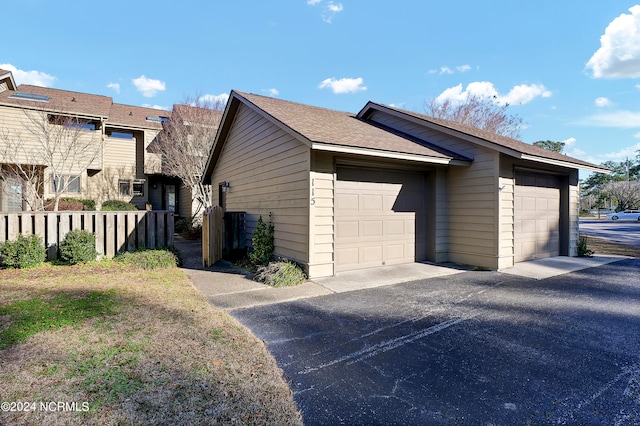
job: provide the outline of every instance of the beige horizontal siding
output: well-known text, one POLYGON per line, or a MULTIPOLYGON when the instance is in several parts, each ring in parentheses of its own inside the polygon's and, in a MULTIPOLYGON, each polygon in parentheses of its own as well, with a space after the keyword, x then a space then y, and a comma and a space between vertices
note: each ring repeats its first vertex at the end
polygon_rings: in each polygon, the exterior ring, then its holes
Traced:
POLYGON ((447 215, 447 232, 446 236, 442 225, 437 224, 436 229, 442 229, 442 236, 436 237, 436 255, 440 258, 446 240, 448 257, 449 261, 465 263, 492 268, 497 268, 498 249, 497 245, 499 216, 498 183, 499 154, 495 152, 477 145, 425 127, 400 117, 393 116, 377 110, 370 118, 374 121, 389 126, 411 135, 436 144, 456 153, 473 158, 473 163, 468 167, 450 166, 446 177, 447 185, 446 197, 437 189, 437 203, 446 204, 446 212, 437 205, 437 216, 447 215))
MULTIPOLYGON (((37 121, 42 120, 47 116, 40 111, 33 111, 0 106, 0 142, 2 149, 0 149, 0 163, 45 164, 42 153, 44 148, 37 135, 38 130, 33 120, 37 121), (16 146, 18 149, 11 153, 10 158, 6 158, 3 153, 7 143, 7 139, 13 142, 17 142, 16 146)), ((65 173, 80 174, 88 168, 101 169, 101 130, 94 131, 80 131, 78 136, 83 144, 88 144, 92 147, 85 151, 85 158, 69 158, 65 161, 61 156, 54 157, 53 161, 64 169, 65 173)), ((69 130, 66 136, 70 136, 76 130, 69 130)))
POLYGON ((579 192, 578 173, 574 170, 571 175, 569 181, 569 228, 569 256, 577 256, 578 254, 579 226, 580 196, 579 192))
POLYGON ((104 166, 107 167, 119 168, 123 166, 132 167, 135 171, 136 163, 136 143, 135 139, 129 139, 111 138, 107 137, 105 140, 104 157, 104 166))
POLYGON ((260 215, 267 223, 270 211, 273 215, 275 239, 275 254, 308 263, 309 197, 309 171, 310 157, 309 148, 246 106, 241 105, 237 111, 233 125, 228 135, 212 176, 212 202, 218 204, 219 191, 218 186, 223 180, 229 182, 230 188, 226 195, 226 211, 243 211, 247 213, 247 242, 250 246, 254 229, 260 215))
POLYGON ((310 252, 309 273, 311 277, 328 276, 334 275, 334 182, 333 163, 317 161, 314 165, 315 170, 311 173, 310 198, 311 202, 310 213, 310 252))

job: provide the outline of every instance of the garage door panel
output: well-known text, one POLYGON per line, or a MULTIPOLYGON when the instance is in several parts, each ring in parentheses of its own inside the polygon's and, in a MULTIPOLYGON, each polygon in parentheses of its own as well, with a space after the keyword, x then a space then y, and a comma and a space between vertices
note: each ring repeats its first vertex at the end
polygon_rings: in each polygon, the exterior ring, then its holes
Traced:
POLYGON ((335 189, 336 205, 335 214, 337 227, 336 236, 336 272, 392 264, 406 263, 423 260, 426 253, 426 198, 424 174, 419 173, 382 170, 347 168, 338 168, 338 178, 335 189), (358 227, 357 238, 353 230, 344 229, 358 227))
POLYGON ((516 262, 538 258, 555 256, 559 255, 560 245, 560 181, 557 176, 545 174, 538 174, 531 172, 516 172, 516 183, 514 195, 514 253, 516 262))
POLYGON ((359 231, 359 222, 355 220, 341 220, 336 222, 336 238, 342 239, 345 238, 358 238, 360 234, 359 231))
POLYGON ((401 236, 405 234, 405 220, 386 220, 386 235, 389 237, 401 236))
POLYGON ((384 198, 382 194, 368 194, 366 193, 361 196, 362 205, 362 209, 366 211, 379 211, 383 209, 384 198))
POLYGON ((361 247, 360 252, 361 260, 360 258, 360 263, 367 265, 375 265, 380 263, 383 259, 383 247, 380 243, 372 246, 367 246, 361 247))
POLYGON ((383 227, 383 220, 365 220, 360 221, 361 231, 361 236, 364 238, 374 237, 374 238, 379 240, 384 236, 383 227))
POLYGON ((357 211, 359 207, 359 197, 357 193, 336 193, 335 197, 335 201, 336 209, 357 211))

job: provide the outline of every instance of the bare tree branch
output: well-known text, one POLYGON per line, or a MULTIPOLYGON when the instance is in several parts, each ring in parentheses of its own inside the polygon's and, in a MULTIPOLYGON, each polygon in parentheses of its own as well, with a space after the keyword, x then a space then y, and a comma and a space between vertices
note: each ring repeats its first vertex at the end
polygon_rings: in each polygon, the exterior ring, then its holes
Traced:
POLYGON ((213 102, 197 95, 194 99, 186 98, 183 104, 174 105, 170 121, 164 123, 164 129, 157 137, 154 151, 162 156, 162 173, 180 178, 185 186, 191 190, 193 199, 197 201, 198 207, 192 214, 193 218, 211 204, 210 195, 210 187, 202 184, 201 179, 209 153, 216 135, 222 116, 221 112, 224 108, 224 104, 218 101, 213 102))
POLYGON ((491 98, 473 95, 468 97, 464 102, 454 102, 448 99, 440 102, 435 99, 431 99, 426 105, 426 110, 428 114, 436 118, 444 119, 467 125, 508 137, 516 139, 520 139, 523 126, 523 119, 515 115, 509 115, 507 111, 509 104, 500 105, 491 98))
POLYGON ((621 211, 640 206, 640 182, 636 181, 616 181, 607 183, 604 187, 604 189, 609 195, 617 200, 618 204, 617 210, 621 211))
POLYGON ((54 210, 58 210, 59 201, 62 194, 69 191, 72 185, 78 185, 83 172, 97 160, 101 152, 101 143, 96 138, 94 126, 90 120, 68 115, 61 111, 41 108, 41 109, 23 109, 25 115, 20 128, 0 128, 1 156, 6 166, 0 170, 3 178, 18 179, 22 184, 23 189, 22 194, 23 199, 32 210, 42 210, 44 206, 44 198, 47 191, 54 197, 54 210), (49 185, 50 190, 46 191, 45 185, 49 185))

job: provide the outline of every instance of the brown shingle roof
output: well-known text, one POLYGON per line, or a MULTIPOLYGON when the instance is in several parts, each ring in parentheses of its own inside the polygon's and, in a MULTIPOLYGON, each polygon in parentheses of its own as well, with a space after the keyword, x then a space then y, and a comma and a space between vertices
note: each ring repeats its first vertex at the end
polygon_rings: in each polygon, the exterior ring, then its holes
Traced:
POLYGON ((7 91, 0 93, 0 103, 17 105, 17 106, 63 112, 88 117, 108 117, 112 102, 112 97, 82 93, 22 84, 18 86, 17 91, 7 91), (48 102, 43 103, 20 99, 11 98, 16 92, 48 96, 49 98, 48 102))
POLYGON ((378 126, 360 119, 353 113, 342 112, 258 95, 239 92, 232 92, 259 108, 293 131, 299 134, 312 142, 344 147, 361 148, 397 153, 418 155, 446 159, 469 161, 469 159, 432 144, 389 129, 378 126))
POLYGON ((113 127, 117 126, 143 128, 162 129, 162 123, 159 121, 147 120, 147 117, 170 117, 170 112, 168 111, 150 108, 133 106, 121 104, 112 104, 106 124, 113 127))
POLYGON ((382 109, 392 110, 398 113, 403 114, 417 118, 426 123, 442 127, 477 138, 494 145, 498 148, 501 147, 532 156, 559 161, 585 167, 605 170, 603 167, 581 160, 535 146, 524 142, 470 126, 447 120, 440 119, 423 114, 413 112, 375 103, 371 102, 358 115, 363 115, 366 109, 372 107, 382 109))

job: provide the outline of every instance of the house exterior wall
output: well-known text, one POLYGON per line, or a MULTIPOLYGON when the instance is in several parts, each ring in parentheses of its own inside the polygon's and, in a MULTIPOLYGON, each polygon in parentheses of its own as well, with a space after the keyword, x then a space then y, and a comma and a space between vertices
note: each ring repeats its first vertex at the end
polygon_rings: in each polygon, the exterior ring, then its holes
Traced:
POLYGON ((503 154, 500 159, 500 174, 499 181, 500 195, 499 200, 500 206, 499 239, 499 255, 498 270, 514 266, 514 252, 515 238, 514 227, 515 207, 514 203, 515 185, 515 169, 518 168, 545 173, 551 173, 561 177, 561 190, 560 194, 561 200, 560 205, 562 210, 561 215, 561 247, 565 247, 561 251, 561 255, 576 256, 579 236, 579 183, 578 170, 539 164, 518 160, 503 154))
POLYGON ((305 145, 245 105, 241 105, 237 112, 232 126, 227 136, 211 179, 212 191, 212 205, 219 205, 219 184, 224 181, 229 182, 230 186, 229 191, 224 194, 226 211, 247 212, 247 246, 250 246, 253 233, 260 214, 267 223, 270 211, 273 215, 275 254, 289 258, 308 265, 309 259, 310 148, 305 145))
POLYGON ((450 166, 446 172, 441 171, 436 186, 436 231, 436 260, 441 261, 448 261, 465 264, 470 264, 494 269, 498 268, 499 201, 498 197, 499 153, 417 124, 411 121, 377 111, 369 119, 416 137, 429 141, 474 160, 470 166, 450 166))
POLYGON ((310 175, 310 181, 309 245, 310 249, 309 260, 309 276, 313 278, 334 275, 335 224, 334 219, 334 190, 336 177, 333 154, 326 152, 314 152, 312 154, 312 169, 310 175))
MULTIPOLYGON (((90 144, 93 148, 86 150, 84 158, 75 158, 70 155, 64 161, 60 155, 53 158, 54 163, 60 164, 60 171, 65 175, 78 176, 80 180, 80 191, 63 193, 63 197, 90 198, 92 185, 86 169, 101 169, 104 154, 102 148, 102 129, 90 130, 62 130, 60 125, 45 123, 47 119, 47 111, 0 106, 0 130, 3 136, 0 140, 0 164, 33 164, 44 165, 49 162, 42 154, 44 148, 39 139, 45 136, 39 126, 50 126, 50 136, 55 140, 61 131, 64 138, 75 138, 74 132, 78 131, 78 140, 83 144, 90 144), (13 144, 18 141, 18 151, 4 152, 8 148, 8 144, 13 144)), ((42 194, 45 199, 54 197, 54 193, 51 189, 53 169, 46 167, 43 171, 44 184, 42 194)))

